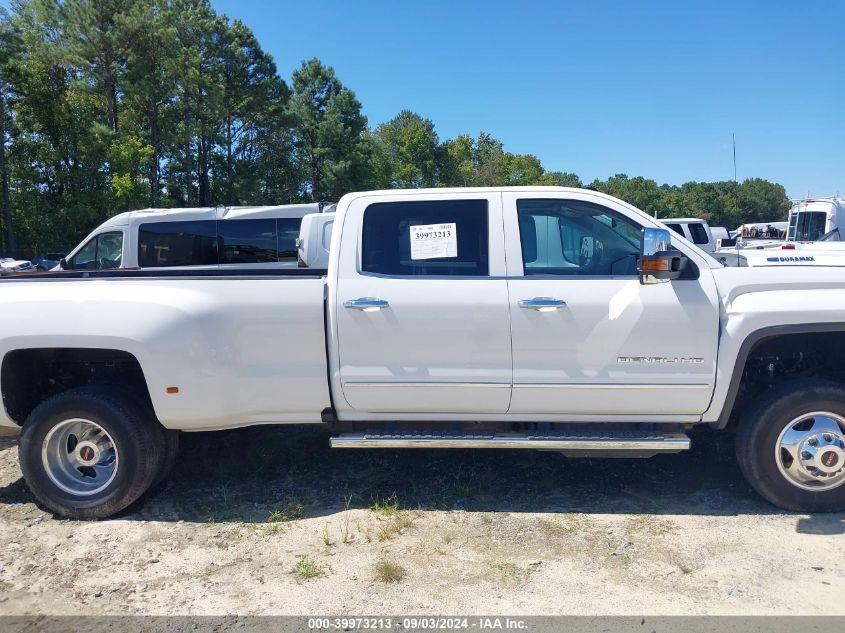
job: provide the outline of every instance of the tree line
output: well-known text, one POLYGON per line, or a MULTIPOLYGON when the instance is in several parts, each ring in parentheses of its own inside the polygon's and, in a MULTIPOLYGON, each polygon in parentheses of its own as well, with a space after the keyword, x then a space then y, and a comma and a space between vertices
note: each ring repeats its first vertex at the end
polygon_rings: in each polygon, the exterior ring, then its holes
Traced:
POLYGON ((507 153, 502 142, 486 132, 441 140, 432 121, 408 109, 380 125, 371 127, 354 92, 340 81, 333 69, 315 58, 302 63, 287 82, 279 74, 273 60, 243 23, 216 13, 207 0, 14 0, 9 11, 0 10, 0 252, 32 255, 41 250, 69 248, 99 223, 119 212, 139 208, 263 204, 333 200, 352 190, 406 187, 533 185, 589 186, 621 198, 659 217, 693 215, 730 228, 744 222, 783 219, 790 204, 782 186, 760 179, 732 182, 690 182, 676 187, 622 174, 584 184, 576 174, 546 170, 536 155, 507 153))

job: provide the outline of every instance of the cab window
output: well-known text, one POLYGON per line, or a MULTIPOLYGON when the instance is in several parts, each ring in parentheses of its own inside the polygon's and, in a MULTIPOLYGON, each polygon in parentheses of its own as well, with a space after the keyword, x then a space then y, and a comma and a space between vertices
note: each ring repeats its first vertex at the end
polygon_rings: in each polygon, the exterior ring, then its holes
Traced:
POLYGON ((630 220, 602 206, 582 201, 553 199, 524 199, 517 201, 517 206, 524 275, 601 276, 636 276, 640 248, 641 227, 630 220))
POLYGON ((798 241, 817 241, 825 232, 825 228, 827 217, 824 212, 797 212, 796 230, 794 232, 794 239, 798 241))
POLYGON ((300 228, 302 222, 301 218, 280 218, 276 220, 278 247, 278 255, 280 261, 296 261, 297 257, 297 252, 296 241, 299 236, 300 228))
POLYGON ((693 243, 697 245, 707 245, 709 242, 709 238, 703 224, 699 223, 689 223, 689 227, 693 243))
POLYGON ((686 237, 682 228, 680 224, 676 223, 665 223, 668 228, 683 237, 686 237))
POLYGON ((388 202, 371 204, 364 212, 363 225, 361 271, 394 276, 488 276, 488 209, 486 200, 440 200, 432 201, 388 202))
POLYGON ((244 219, 242 220, 229 220, 218 222, 218 241, 222 249, 220 255, 220 264, 274 263, 278 261, 276 219, 244 219))
POLYGON ((160 267, 218 265, 218 245, 216 220, 201 220, 197 221, 156 222, 140 224, 138 234, 138 259, 140 268, 160 267))
POLYGON ((73 270, 92 270, 115 269, 120 267, 122 259, 122 252, 123 236, 122 232, 108 232, 94 237, 79 250, 68 262, 67 268, 73 270))

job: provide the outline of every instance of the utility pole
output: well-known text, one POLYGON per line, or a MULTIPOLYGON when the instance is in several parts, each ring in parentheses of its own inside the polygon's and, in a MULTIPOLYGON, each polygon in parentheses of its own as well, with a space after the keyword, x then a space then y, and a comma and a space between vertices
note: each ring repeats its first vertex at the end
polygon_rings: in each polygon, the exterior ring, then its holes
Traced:
POLYGON ((732 133, 733 156, 734 175, 734 179, 735 185, 737 182, 737 171, 736 154, 736 150, 735 135, 736 134, 732 133))
MULTIPOLYGON (((734 172, 735 194, 735 201, 737 212, 740 213, 740 209, 739 192, 737 174, 736 149, 735 134, 736 133, 732 133, 733 159, 734 172)), ((745 217, 741 217, 742 223, 744 224, 745 217)))

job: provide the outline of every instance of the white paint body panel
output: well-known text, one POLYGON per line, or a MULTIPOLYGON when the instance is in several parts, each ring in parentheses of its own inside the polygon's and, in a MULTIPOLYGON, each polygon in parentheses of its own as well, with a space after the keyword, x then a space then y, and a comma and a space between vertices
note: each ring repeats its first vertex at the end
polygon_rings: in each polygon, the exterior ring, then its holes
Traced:
POLYGON ((635 279, 597 279, 549 280, 528 278, 510 283, 513 339, 514 389, 510 411, 516 413, 626 413, 701 414, 709 405, 715 368, 719 324, 714 285, 711 277, 706 290, 695 280, 643 286, 635 279), (518 300, 536 296, 560 297, 567 302, 566 308, 552 312, 519 309, 518 300), (671 359, 663 361, 640 360, 644 358, 671 359))
MULTIPOLYGON (((323 323, 323 280, 300 278, 227 278, 141 279, 102 279, 17 282, 3 284, 0 317, 0 358, 13 349, 61 347, 114 349, 132 353, 141 364, 158 418, 167 428, 199 430, 272 422, 319 422, 321 409, 330 405, 326 380, 323 323), (171 385, 179 388, 179 394, 166 394, 171 385)), ((0 423, 11 424, 5 411, 0 409, 0 423)))
POLYGON ((727 396, 731 377, 742 343, 753 333, 767 328, 785 325, 838 324, 845 322, 845 277, 840 269, 833 267, 806 268, 786 266, 754 268, 723 268, 713 271, 722 306, 720 343, 718 355, 716 383, 711 405, 702 417, 704 422, 718 421, 727 396))

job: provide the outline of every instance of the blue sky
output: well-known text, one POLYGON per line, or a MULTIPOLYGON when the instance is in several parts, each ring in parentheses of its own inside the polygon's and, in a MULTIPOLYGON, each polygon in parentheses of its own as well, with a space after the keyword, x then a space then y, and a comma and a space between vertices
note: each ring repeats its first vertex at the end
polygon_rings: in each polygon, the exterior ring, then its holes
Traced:
POLYGON ((732 179, 731 133, 736 133, 739 178, 762 177, 785 184, 789 196, 845 194, 845 39, 845 2, 838 0, 666 2, 577 2, 432 1, 420 2, 342 1, 274 2, 258 0, 211 0, 217 10, 245 22, 274 57, 281 75, 287 79, 301 60, 315 56, 335 68, 340 79, 357 93, 372 126, 389 119, 405 107, 432 119, 441 138, 484 130, 503 140, 507 151, 536 154, 548 169, 577 172, 585 181, 622 172, 675 184, 690 180, 732 179))
POLYGON ((687 180, 725 180, 733 178, 731 134, 736 133, 738 178, 760 177, 782 183, 790 196, 845 194, 845 0, 627 0, 506 2, 502 0, 338 1, 210 0, 218 11, 245 22, 275 59, 280 75, 287 80, 301 61, 315 56, 335 68, 340 79, 357 93, 372 127, 409 108, 433 120, 441 139, 484 130, 503 140, 507 151, 536 154, 548 169, 575 172, 586 181, 622 172, 676 185, 687 180))

